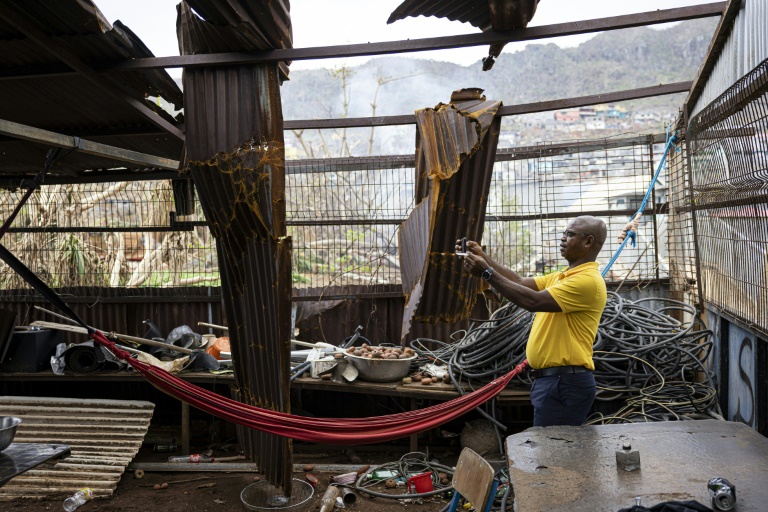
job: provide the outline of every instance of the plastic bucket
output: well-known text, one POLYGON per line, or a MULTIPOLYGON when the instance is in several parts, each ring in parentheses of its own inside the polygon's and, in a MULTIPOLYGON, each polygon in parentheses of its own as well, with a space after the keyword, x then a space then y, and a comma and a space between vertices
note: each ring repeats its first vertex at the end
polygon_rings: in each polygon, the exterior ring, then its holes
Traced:
POLYGON ((411 487, 413 486, 418 494, 430 492, 434 490, 431 472, 426 472, 421 474, 415 475, 411 477, 407 480, 409 492, 411 492, 411 487))
POLYGON ((216 339, 214 343, 206 349, 206 352, 211 355, 218 360, 222 360, 221 352, 227 352, 231 351, 229 337, 227 336, 225 337, 220 337, 216 339))

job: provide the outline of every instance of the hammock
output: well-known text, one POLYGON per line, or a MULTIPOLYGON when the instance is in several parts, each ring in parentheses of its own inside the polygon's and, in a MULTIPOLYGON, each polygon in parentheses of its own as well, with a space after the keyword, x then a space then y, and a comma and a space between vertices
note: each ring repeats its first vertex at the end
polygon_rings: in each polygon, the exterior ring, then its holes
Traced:
MULTIPOLYGON (((520 363, 510 372, 475 391, 441 404, 414 411, 376 417, 358 418, 312 418, 292 415, 244 404, 191 384, 164 370, 132 358, 130 353, 120 348, 100 331, 91 328, 44 282, 0 243, 0 259, 16 272, 39 293, 55 305, 70 318, 88 330, 90 337, 97 343, 106 347, 129 364, 159 390, 186 403, 220 418, 245 427, 277 435, 310 442, 346 445, 366 444, 388 441, 431 429, 467 413, 500 393, 511 379, 527 368, 527 360, 520 363)), ((27 193, 10 217, 0 228, 0 239, 30 194, 27 193)))
POLYGON ((473 392, 443 403, 418 410, 376 417, 356 418, 316 418, 297 416, 244 404, 191 384, 161 368, 133 359, 128 352, 119 348, 99 331, 94 331, 91 336, 94 341, 108 348, 118 357, 126 361, 153 385, 165 393, 215 416, 239 425, 277 435, 310 442, 345 445, 367 444, 388 441, 431 429, 463 415, 499 394, 511 379, 527 368, 527 360, 520 363, 510 372, 473 392))

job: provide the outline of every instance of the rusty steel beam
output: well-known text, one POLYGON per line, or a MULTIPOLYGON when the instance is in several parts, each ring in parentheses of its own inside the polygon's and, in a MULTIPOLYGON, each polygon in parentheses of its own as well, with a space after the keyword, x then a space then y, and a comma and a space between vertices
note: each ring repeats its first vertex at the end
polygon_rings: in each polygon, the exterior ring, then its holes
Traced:
POLYGON ((86 140, 77 137, 66 135, 5 120, 0 120, 0 135, 5 135, 20 140, 24 140, 56 147, 75 149, 80 152, 119 161, 162 169, 177 170, 180 162, 171 159, 150 155, 86 140))
POLYGON ((497 152, 495 162, 547 157, 568 154, 638 145, 662 143, 666 141, 666 134, 650 134, 641 136, 585 141, 578 141, 550 144, 541 144, 533 146, 521 146, 501 149, 497 152))
POLYGON ((689 20, 722 15, 727 2, 717 2, 684 7, 542 26, 498 32, 492 32, 430 38, 359 44, 304 48, 281 49, 253 52, 235 52, 132 59, 101 68, 102 71, 116 71, 184 67, 202 67, 304 60, 405 53, 479 46, 520 41, 526 41, 622 29, 648 25, 689 20))
POLYGON ((27 20, 20 13, 7 9, 0 11, 0 18, 9 24, 30 40, 37 44, 44 50, 86 78, 112 96, 126 103, 145 117, 148 121, 181 140, 185 139, 184 133, 180 129, 164 119, 141 101, 129 95, 116 83, 106 78, 96 71, 92 67, 81 60, 79 56, 59 44, 27 20))
POLYGON ((692 81, 687 81, 640 88, 629 90, 549 101, 507 106, 500 109, 500 115, 517 115, 580 107, 583 106, 617 102, 635 99, 687 92, 692 85, 692 81))
MULTIPOLYGON (((518 115, 607 103, 687 92, 692 84, 692 81, 680 82, 586 96, 505 106, 499 110, 498 115, 504 116, 513 115, 518 115)), ((307 129, 318 129, 364 127, 415 124, 417 118, 413 115, 330 119, 284 121, 284 130, 307 129)))

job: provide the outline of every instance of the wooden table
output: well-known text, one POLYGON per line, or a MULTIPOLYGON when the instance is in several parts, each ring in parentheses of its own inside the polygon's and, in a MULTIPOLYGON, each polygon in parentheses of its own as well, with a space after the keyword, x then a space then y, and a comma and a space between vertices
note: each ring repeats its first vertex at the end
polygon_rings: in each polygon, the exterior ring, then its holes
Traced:
MULTIPOLYGON (((453 386, 441 382, 427 386, 417 383, 404 384, 400 382, 386 383, 376 383, 357 380, 351 383, 338 383, 328 380, 306 377, 299 377, 290 384, 292 389, 316 390, 338 393, 350 393, 409 398, 411 410, 415 410, 419 399, 447 401, 460 396, 453 386)), ((118 382, 141 382, 145 379, 137 373, 128 371, 96 373, 83 375, 57 375, 49 371, 48 372, 0 374, 0 381, 41 381, 118 382)), ((206 372, 181 372, 178 376, 186 381, 193 383, 210 383, 233 384, 235 377, 231 374, 217 375, 206 372)), ((509 388, 503 390, 497 397, 499 405, 530 405, 529 391, 509 388)), ((184 453, 189 453, 190 431, 190 423, 189 404, 181 403, 181 425, 182 433, 181 448, 184 453)), ((417 451, 417 434, 410 436, 410 451, 417 451)), ((465 392, 473 391, 466 387, 465 392)))

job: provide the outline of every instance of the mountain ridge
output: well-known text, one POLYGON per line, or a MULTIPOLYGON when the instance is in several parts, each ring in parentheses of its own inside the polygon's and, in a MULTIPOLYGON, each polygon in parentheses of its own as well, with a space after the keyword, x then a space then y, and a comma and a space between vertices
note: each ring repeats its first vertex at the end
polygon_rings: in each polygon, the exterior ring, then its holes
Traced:
MULTIPOLYGON (((448 101, 451 92, 464 87, 482 87, 487 98, 500 100, 507 105, 565 98, 692 80, 703 60, 716 24, 716 18, 683 22, 661 30, 642 27, 600 33, 576 47, 561 48, 553 43, 529 44, 522 51, 501 54, 492 70, 483 73, 480 61, 469 66, 398 56, 376 58, 358 66, 349 67, 347 117, 374 116, 371 104, 376 95, 376 116, 409 114, 415 110, 448 101), (393 80, 376 88, 379 77, 393 80)), ((283 111, 285 120, 344 117, 341 81, 328 69, 291 70, 291 79, 282 86, 283 111)), ((668 97, 657 97, 637 103, 645 109, 669 109, 679 107, 680 99, 672 100, 668 97)))

